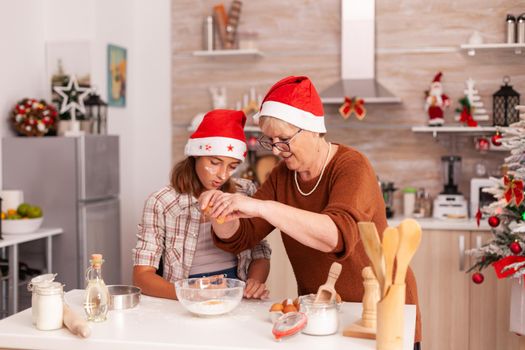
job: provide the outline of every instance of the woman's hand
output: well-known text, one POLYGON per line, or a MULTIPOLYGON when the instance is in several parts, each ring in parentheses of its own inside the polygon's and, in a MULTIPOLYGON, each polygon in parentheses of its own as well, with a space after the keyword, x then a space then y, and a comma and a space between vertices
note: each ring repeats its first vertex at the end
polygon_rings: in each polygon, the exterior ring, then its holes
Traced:
POLYGON ((263 283, 255 279, 249 278, 248 278, 246 282, 246 285, 244 293, 244 297, 248 299, 252 298, 255 299, 268 299, 269 295, 269 291, 266 289, 266 285, 263 283))
POLYGON ((232 193, 225 193, 218 191, 207 191, 200 196, 199 201, 201 204, 201 208, 206 204, 209 209, 207 213, 210 217, 218 219, 221 218, 226 221, 229 221, 234 219, 256 217, 260 216, 260 209, 263 203, 264 202, 238 193, 230 194, 232 193), (209 192, 215 192, 213 193, 207 193, 209 192))

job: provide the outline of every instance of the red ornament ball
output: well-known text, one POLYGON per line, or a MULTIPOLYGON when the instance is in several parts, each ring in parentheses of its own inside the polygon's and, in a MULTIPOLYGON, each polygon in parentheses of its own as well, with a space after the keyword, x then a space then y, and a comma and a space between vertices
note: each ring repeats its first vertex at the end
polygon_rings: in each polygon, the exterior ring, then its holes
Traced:
POLYGON ((251 136, 248 140, 248 145, 251 147, 255 147, 257 144, 257 138, 253 136, 251 136))
POLYGON ((520 244, 516 241, 509 244, 509 248, 514 254, 518 254, 522 252, 522 248, 520 244))
POLYGON ((501 140, 502 138, 501 134, 497 133, 491 137, 491 141, 494 146, 501 146, 502 144, 501 140))
POLYGON ((481 151, 485 151, 489 149, 490 144, 488 139, 484 137, 478 138, 476 146, 477 150, 481 151))
POLYGON ((484 277, 482 273, 478 272, 477 272, 472 275, 472 281, 477 284, 481 284, 484 280, 484 277))
POLYGON ((500 224, 500 219, 496 216, 490 216, 488 219, 488 223, 491 227, 495 228, 496 227, 500 224))

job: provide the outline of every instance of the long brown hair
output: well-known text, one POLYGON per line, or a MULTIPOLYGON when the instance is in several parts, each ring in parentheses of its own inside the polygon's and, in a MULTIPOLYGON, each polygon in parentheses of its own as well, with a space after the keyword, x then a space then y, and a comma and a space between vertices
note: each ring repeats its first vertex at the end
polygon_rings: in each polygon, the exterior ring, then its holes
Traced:
MULTIPOLYGON (((195 157, 190 156, 175 164, 171 173, 171 184, 178 193, 185 194, 190 194, 197 198, 202 192, 206 191, 205 187, 202 184, 199 179, 195 169, 196 159, 195 157)), ((232 193, 236 192, 236 184, 229 178, 219 189, 224 192, 232 193)))

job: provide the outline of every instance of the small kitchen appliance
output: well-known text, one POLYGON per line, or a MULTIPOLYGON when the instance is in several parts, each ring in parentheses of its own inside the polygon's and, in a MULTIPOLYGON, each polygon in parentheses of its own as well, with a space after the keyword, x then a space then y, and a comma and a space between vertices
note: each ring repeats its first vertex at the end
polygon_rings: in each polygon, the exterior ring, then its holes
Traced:
POLYGON ((394 187, 394 183, 392 182, 385 182, 381 181, 380 183, 383 197, 384 199, 386 211, 386 217, 391 219, 394 215, 394 208, 393 210, 394 202, 394 192, 398 189, 394 187))
MULTIPOLYGON (((489 193, 483 192, 483 188, 489 188, 494 186, 494 183, 488 178, 472 178, 470 184, 470 214, 471 218, 474 218, 479 210, 493 202, 496 201, 495 197, 489 193)), ((488 215, 482 213, 482 219, 488 215)))
POLYGON ((433 214, 434 218, 443 219, 463 219, 468 217, 467 203, 463 195, 458 190, 458 185, 461 168, 461 157, 457 156, 443 156, 442 158, 444 181, 444 190, 437 197, 434 201, 434 209, 433 214))

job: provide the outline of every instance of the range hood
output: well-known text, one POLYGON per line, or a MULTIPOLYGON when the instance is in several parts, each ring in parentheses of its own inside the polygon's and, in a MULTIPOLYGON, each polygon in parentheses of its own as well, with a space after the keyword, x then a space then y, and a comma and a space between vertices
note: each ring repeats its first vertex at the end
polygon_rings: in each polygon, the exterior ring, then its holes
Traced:
POLYGON ((321 101, 326 104, 343 104, 345 97, 362 97, 366 103, 400 103, 401 99, 395 96, 375 79, 375 0, 341 0, 342 5, 341 20, 342 25, 341 40, 341 79, 321 93, 321 101))

